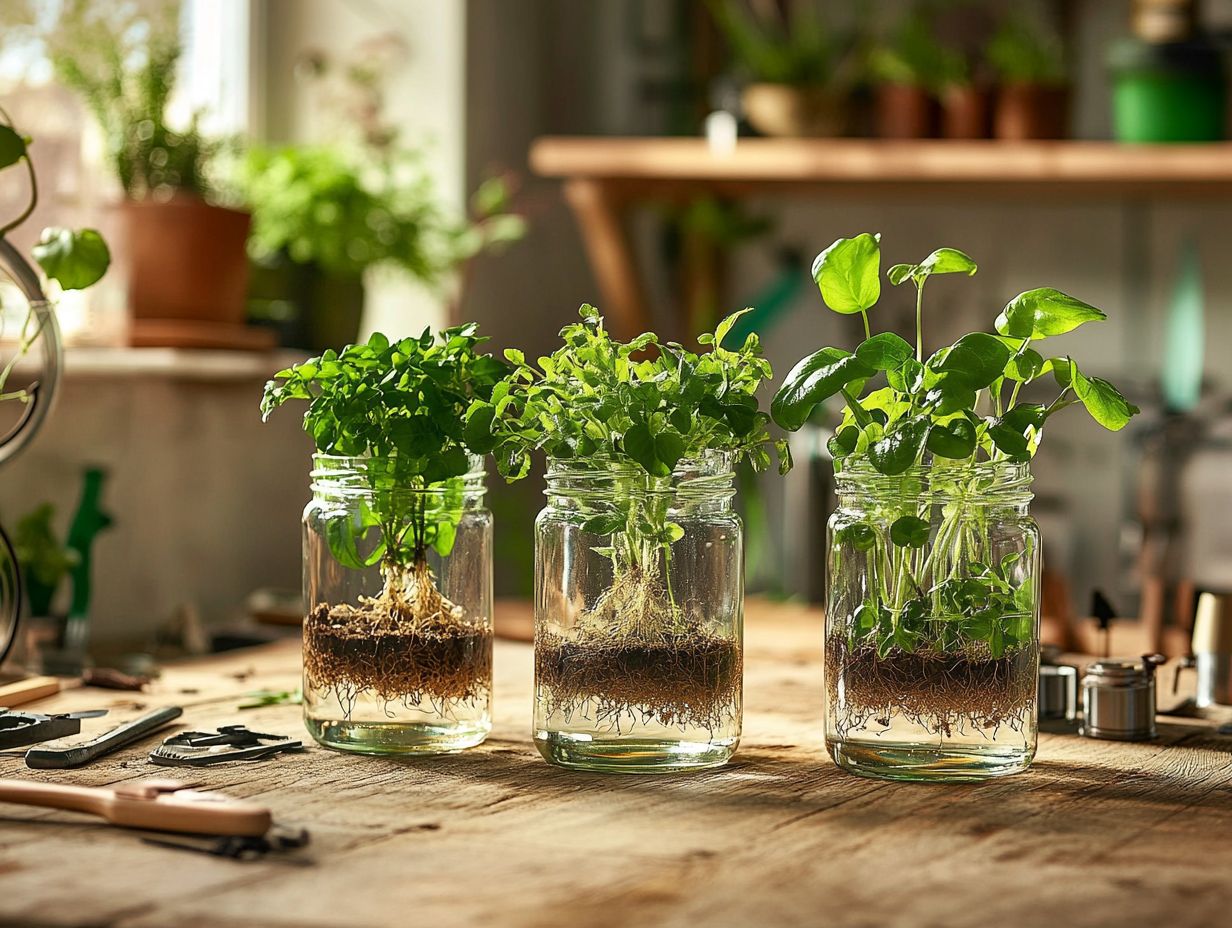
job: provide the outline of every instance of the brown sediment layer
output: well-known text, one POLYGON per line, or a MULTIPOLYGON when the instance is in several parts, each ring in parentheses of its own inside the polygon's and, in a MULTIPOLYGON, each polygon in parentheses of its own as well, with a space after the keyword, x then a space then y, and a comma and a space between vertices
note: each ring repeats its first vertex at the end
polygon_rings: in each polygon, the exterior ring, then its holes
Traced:
POLYGON ((904 651, 896 648, 881 657, 874 646, 860 645, 852 649, 842 635, 832 635, 827 638, 825 659, 826 685, 840 737, 871 722, 888 727, 893 716, 904 717, 932 733, 948 736, 973 730, 995 730, 1003 725, 1019 731, 1034 710, 1038 671, 1038 650, 1033 646, 1019 648, 996 659, 986 652, 904 651))
POLYGON ((568 716, 584 711, 594 721, 619 727, 623 717, 630 716, 643 723, 702 728, 712 731, 730 722, 739 710, 742 680, 742 652, 737 642, 704 631, 679 633, 667 632, 649 639, 637 636, 586 634, 573 638, 550 632, 538 635, 535 647, 536 682, 551 711, 568 716))

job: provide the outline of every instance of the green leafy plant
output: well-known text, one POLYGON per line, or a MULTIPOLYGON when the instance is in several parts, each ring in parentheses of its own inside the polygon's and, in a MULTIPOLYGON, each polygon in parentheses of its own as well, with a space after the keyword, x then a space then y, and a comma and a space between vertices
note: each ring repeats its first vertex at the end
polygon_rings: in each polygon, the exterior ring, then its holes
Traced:
POLYGON ((507 368, 498 360, 475 349, 487 339, 476 335, 477 325, 471 324, 393 342, 378 332, 365 343, 331 351, 277 373, 265 388, 261 406, 263 417, 292 399, 309 402, 303 425, 321 454, 368 458, 367 476, 377 499, 361 525, 336 525, 328 540, 334 556, 345 566, 358 569, 382 563, 391 580, 391 589, 401 589, 401 573, 412 566, 424 571, 429 547, 444 555, 451 550, 461 491, 460 479, 470 468, 470 456, 477 452, 464 433, 462 418, 473 401, 487 399, 507 368), (448 491, 437 509, 423 496, 402 491, 441 486, 448 491), (380 533, 375 545, 364 546, 372 528, 380 533), (361 547, 369 547, 367 555, 358 554, 361 547))
POLYGON ((359 691, 410 704, 474 699, 490 681, 490 628, 441 594, 429 564, 429 551, 445 558, 453 549, 464 505, 465 477, 477 452, 463 429, 463 416, 472 402, 490 399, 494 386, 508 370, 499 360, 475 350, 485 341, 471 324, 394 341, 377 332, 365 343, 330 351, 279 373, 266 386, 262 402, 263 417, 293 399, 308 402, 303 424, 320 454, 360 459, 354 477, 369 491, 358 505, 323 514, 319 529, 335 561, 354 571, 380 566, 384 586, 377 597, 359 597, 358 603, 319 603, 305 620, 305 671, 314 688, 335 694, 348 715, 359 691))
MULTIPOLYGON (((110 263, 109 250, 101 235, 93 229, 76 230, 50 226, 43 231, 39 241, 32 250, 32 255, 47 277, 66 290, 86 289, 102 278, 110 263)), ((37 175, 30 151, 32 139, 18 131, 5 111, 0 108, 0 172, 23 164, 30 193, 26 205, 18 215, 0 226, 0 241, 5 241, 8 234, 22 225, 34 213, 39 194, 37 175)), ((28 354, 42 334, 49 314, 29 305, 19 333, 15 352, 0 370, 0 400, 28 401, 29 393, 25 390, 6 390, 6 384, 16 364, 28 354)))
POLYGON ((173 129, 167 124, 167 113, 182 52, 178 23, 179 3, 159 2, 148 4, 100 4, 84 0, 65 0, 43 38, 58 79, 68 88, 78 93, 102 129, 112 166, 128 198, 167 198, 178 191, 206 199, 214 192, 207 176, 211 160, 219 153, 219 144, 202 136, 199 114, 193 114, 185 128, 173 129))
POLYGON ((840 77, 848 43, 824 23, 817 5, 809 0, 791 3, 785 8, 762 4, 753 8, 743 0, 711 0, 709 7, 740 67, 754 81, 807 87, 831 85, 840 77))
POLYGON ((904 85, 923 88, 931 92, 938 92, 949 84, 964 83, 967 78, 966 63, 960 54, 939 42, 935 34, 931 17, 921 9, 915 9, 902 19, 886 38, 874 43, 868 51, 867 69, 873 83, 904 85))
POLYGON ((56 534, 53 524, 55 509, 50 503, 43 503, 18 521, 14 535, 14 547, 26 585, 29 608, 34 616, 49 616, 54 596, 61 582, 78 562, 77 552, 67 546, 56 534))
POLYGON ((871 333, 868 315, 880 298, 880 236, 866 233, 836 242, 819 256, 813 270, 824 301, 835 312, 862 315, 866 337, 852 352, 828 346, 803 359, 787 376, 772 403, 772 416, 784 429, 799 429, 822 402, 837 396, 845 404, 842 419, 829 445, 839 472, 849 471, 882 481, 888 489, 869 515, 836 526, 836 541, 848 555, 867 559, 871 584, 864 600, 849 618, 848 636, 835 647, 868 651, 884 661, 893 652, 920 654, 976 651, 995 662, 1015 648, 1032 648, 1034 576, 1019 563, 1034 556, 1029 550, 995 561, 987 555, 992 545, 981 508, 974 504, 996 479, 990 465, 1030 463, 1050 417, 1071 405, 1082 405, 1095 421, 1109 430, 1121 430, 1137 411, 1108 381, 1084 373, 1070 356, 1041 354, 1042 343, 1106 316, 1100 309, 1049 287, 1020 293, 997 315, 992 332, 973 332, 926 356, 923 333, 923 292, 931 277, 946 274, 975 275, 977 264, 960 250, 942 247, 917 264, 896 264, 886 273, 890 284, 915 290, 916 328, 914 345, 892 332, 871 333), (1020 401, 1020 391, 1032 383, 1055 381, 1057 395, 1048 403, 1020 401), (944 503, 939 521, 931 516, 937 503, 944 503))
POLYGON ((525 230, 523 218, 509 211, 510 191, 504 178, 494 177, 482 184, 472 199, 470 219, 451 218, 441 206, 433 179, 423 170, 417 157, 407 152, 391 152, 363 164, 339 146, 254 147, 248 151, 240 183, 254 216, 249 249, 257 260, 268 260, 284 251, 294 262, 319 265, 325 272, 343 276, 358 275, 372 265, 392 266, 431 286, 481 251, 499 248, 521 238, 525 230))
POLYGON ((1051 86, 1064 85, 1067 81, 1063 44, 1057 36, 1026 16, 1019 15, 1006 18, 989 42, 985 52, 987 61, 1002 82, 1051 86))
POLYGON ((772 441, 766 428, 770 417, 759 409, 755 391, 772 373, 752 332, 739 349, 724 348, 721 342, 744 311, 726 317, 714 332, 698 339, 712 350, 699 355, 647 332, 625 344, 611 339, 597 310, 587 304, 580 309, 582 320, 561 330, 565 346, 531 366, 517 349, 505 352, 514 369, 493 391, 490 400, 474 402, 467 415, 467 433, 478 450, 493 450, 501 473, 513 481, 529 473, 532 453, 541 451, 554 461, 598 462, 600 466, 633 469, 629 495, 587 513, 585 530, 612 539, 605 549, 617 574, 652 572, 659 555, 670 561, 671 544, 680 537, 681 528, 668 520, 669 499, 664 495, 639 492, 668 482, 680 462, 696 460, 711 452, 730 454, 734 463, 745 459, 757 471, 770 466, 773 444, 783 473, 791 466, 785 441, 772 441))

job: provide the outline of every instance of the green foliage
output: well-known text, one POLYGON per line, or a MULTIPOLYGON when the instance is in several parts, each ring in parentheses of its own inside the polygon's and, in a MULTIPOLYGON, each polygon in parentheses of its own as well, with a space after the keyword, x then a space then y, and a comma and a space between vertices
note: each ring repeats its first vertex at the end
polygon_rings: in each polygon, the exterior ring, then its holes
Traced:
POLYGON ((62 580, 77 563, 77 554, 57 537, 53 524, 55 509, 49 502, 37 507, 19 520, 14 533, 14 546, 25 582, 30 610, 36 616, 49 616, 53 597, 62 580))
POLYGON ((921 8, 917 7, 900 21, 889 36, 874 45, 868 54, 867 67, 871 78, 875 83, 898 84, 919 87, 935 92, 950 84, 963 83, 966 79, 966 64, 962 56, 941 44, 934 33, 931 17, 921 8))
POLYGON ((763 4, 755 7, 743 0, 710 0, 708 6, 740 68, 754 81, 797 86, 831 86, 840 76, 848 42, 823 23, 818 5, 809 0, 797 0, 788 4, 785 9, 763 4))
POLYGON ((472 221, 452 217, 442 208, 434 182, 414 153, 390 150, 378 158, 351 156, 339 146, 254 147, 247 154, 240 182, 254 218, 250 249, 258 260, 268 259, 284 251, 296 263, 315 263, 333 275, 358 275, 372 265, 390 265, 433 287, 459 264, 486 249, 495 249, 524 235, 524 220, 508 211, 510 189, 501 177, 490 178, 479 187, 472 201, 472 221))
POLYGON ((182 130, 169 128, 166 119, 182 51, 178 30, 178 3, 154 2, 143 8, 130 4, 99 4, 81 0, 64 0, 54 29, 47 39, 49 55, 60 83, 78 93, 101 127, 115 173, 129 198, 166 197, 178 191, 206 199, 212 191, 206 173, 220 146, 203 138, 196 113, 182 130))
POLYGON ((422 559, 429 546, 446 555, 451 547, 462 501, 461 477, 470 469, 470 456, 487 450, 469 439, 463 417, 473 402, 491 400, 494 386, 508 370, 501 361, 475 350, 487 339, 476 335, 477 325, 469 324, 434 334, 427 330, 419 337, 393 341, 377 332, 365 343, 325 353, 277 374, 266 386, 261 406, 263 418, 290 400, 308 401, 303 425, 321 454, 367 458, 365 473, 374 494, 373 505, 350 523, 331 522, 325 529, 332 553, 346 567, 366 567, 380 560, 404 566, 422 559), (439 490, 431 495, 406 490, 439 490))
MULTIPOLYGON (((727 452, 761 470, 770 465, 768 415, 759 410, 755 391, 772 373, 755 334, 750 334, 739 349, 726 349, 721 343, 743 311, 723 319, 714 334, 703 335, 698 341, 712 349, 699 355, 647 332, 627 343, 613 341, 594 307, 581 307, 581 322, 568 325, 560 332, 565 346, 532 366, 514 349, 505 353, 515 370, 494 390, 490 401, 473 403, 467 419, 490 425, 498 466, 506 477, 514 480, 528 473, 531 453, 539 451, 558 461, 595 459, 636 465, 652 477, 667 478, 680 460, 696 458, 709 451, 727 452)), ((781 470, 790 466, 785 443, 777 444, 781 470)))
POLYGON ((66 290, 78 290, 87 288, 101 279, 110 263, 110 252, 101 235, 93 229, 75 230, 53 227, 44 230, 39 241, 32 250, 32 255, 48 277, 56 281, 66 290))
POLYGON ((996 333, 970 332, 924 359, 921 302, 926 282, 936 274, 976 274, 977 266, 969 256, 954 249, 938 249, 918 264, 893 265, 887 275, 892 285, 914 284, 916 299, 916 347, 893 333, 869 334, 866 321, 879 293, 868 281, 880 264, 879 237, 867 234, 838 241, 819 256, 815 271, 827 306, 840 313, 863 312, 867 338, 852 352, 827 346, 801 360, 785 379, 771 405, 773 420, 790 431, 800 428, 824 400, 840 395, 846 408, 829 446, 837 469, 868 468, 870 480, 891 477, 893 503, 878 505, 876 517, 837 528, 836 540, 867 559, 875 585, 850 617, 853 640, 872 635, 882 656, 892 648, 959 648, 976 641, 994 658, 1031 640, 1034 577, 1012 578, 1029 561, 1028 552, 1018 552, 992 567, 980 560, 989 540, 986 527, 960 505, 947 506, 933 535, 933 493, 948 499, 978 498, 988 473, 982 462, 1028 463, 1037 451, 1047 420, 1066 406, 1081 404, 1098 424, 1110 430, 1121 430, 1138 411, 1108 381, 1084 374, 1070 356, 1045 357, 1032 346, 1106 317, 1102 311, 1052 288, 1028 291, 1011 300, 996 319, 996 333), (1018 401, 1021 388, 1051 374, 1061 391, 1049 405, 1018 401))
POLYGON ((0 125, 0 169, 12 166, 27 155, 27 148, 29 140, 21 135, 10 125, 0 125))
POLYGON ((990 41, 986 50, 987 61, 1002 82, 1044 85, 1063 85, 1067 80, 1063 45, 1058 37, 1025 15, 1008 17, 990 41))

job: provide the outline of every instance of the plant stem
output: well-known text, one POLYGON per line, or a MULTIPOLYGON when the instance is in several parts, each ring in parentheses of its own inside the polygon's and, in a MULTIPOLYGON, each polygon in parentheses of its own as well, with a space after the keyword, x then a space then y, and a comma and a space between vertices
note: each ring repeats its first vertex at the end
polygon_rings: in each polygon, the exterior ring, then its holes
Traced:
POLYGON ((918 362, 923 362, 922 329, 922 297, 924 285, 924 280, 918 280, 916 287, 917 291, 916 310, 916 358, 918 362))
POLYGON ((861 310, 861 314, 866 341, 871 336, 871 332, 867 312, 866 310, 861 310))

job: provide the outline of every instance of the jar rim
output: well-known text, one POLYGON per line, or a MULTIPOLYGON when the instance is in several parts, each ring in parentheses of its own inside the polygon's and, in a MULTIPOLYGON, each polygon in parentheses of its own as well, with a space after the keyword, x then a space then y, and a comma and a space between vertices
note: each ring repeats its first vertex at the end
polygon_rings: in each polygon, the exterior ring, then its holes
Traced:
MULTIPOLYGON (((631 459, 596 455, 584 459, 547 457, 547 477, 600 477, 606 475, 615 475, 654 478, 641 465, 631 459)), ((734 452, 709 449, 699 455, 680 459, 674 468, 671 477, 716 477, 734 474, 735 456, 734 452)), ((663 477, 656 479, 671 479, 663 477)))
MULTIPOLYGON (((349 471, 360 471, 396 460, 396 455, 381 456, 367 455, 348 456, 314 452, 312 456, 312 475, 329 476, 336 473, 342 475, 349 471)), ((466 472, 457 476, 466 478, 487 476, 485 455, 468 454, 468 468, 466 472)))
POLYGON ((989 503, 1028 504, 1033 497, 1031 490, 1033 475, 1029 463, 1005 461, 956 462, 916 464, 897 475, 886 475, 877 470, 865 459, 847 463, 835 473, 835 486, 838 497, 875 499, 882 495, 898 497, 903 494, 907 482, 916 481, 919 495, 930 494, 945 498, 962 498, 971 501, 983 500, 989 503))

